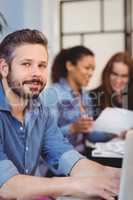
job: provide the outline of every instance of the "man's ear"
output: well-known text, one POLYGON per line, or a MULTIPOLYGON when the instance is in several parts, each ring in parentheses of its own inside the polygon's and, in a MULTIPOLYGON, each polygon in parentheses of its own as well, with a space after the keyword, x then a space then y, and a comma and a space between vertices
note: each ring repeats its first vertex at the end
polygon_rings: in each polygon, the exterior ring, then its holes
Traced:
POLYGON ((2 77, 2 78, 6 78, 8 74, 9 68, 5 60, 6 59, 0 58, 0 73, 2 77))

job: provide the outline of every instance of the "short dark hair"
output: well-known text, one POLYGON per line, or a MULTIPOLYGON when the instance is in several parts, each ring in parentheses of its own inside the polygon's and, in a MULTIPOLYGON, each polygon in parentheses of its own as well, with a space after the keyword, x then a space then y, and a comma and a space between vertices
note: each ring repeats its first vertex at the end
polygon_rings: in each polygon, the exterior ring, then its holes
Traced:
POLYGON ((43 34, 43 33, 37 30, 25 29, 20 29, 22 30, 18 30, 7 35, 0 44, 0 58, 4 58, 8 64, 10 64, 13 58, 12 56, 15 49, 17 47, 21 46, 23 44, 40 44, 44 46, 47 50, 47 45, 48 43, 46 38, 43 34))
POLYGON ((72 47, 71 48, 63 49, 58 53, 53 62, 52 69, 52 75, 51 73, 52 82, 58 82, 60 78, 66 78, 67 76, 66 62, 70 61, 73 65, 76 65, 79 60, 84 56, 94 56, 94 54, 91 50, 84 46, 80 45, 72 47))

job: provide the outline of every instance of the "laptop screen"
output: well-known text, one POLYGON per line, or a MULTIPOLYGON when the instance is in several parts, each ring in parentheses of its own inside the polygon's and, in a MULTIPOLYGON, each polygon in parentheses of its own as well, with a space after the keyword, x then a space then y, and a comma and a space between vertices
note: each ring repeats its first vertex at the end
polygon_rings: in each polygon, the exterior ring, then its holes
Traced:
POLYGON ((119 200, 133 200, 133 130, 129 130, 131 131, 128 131, 125 144, 125 150, 123 163, 122 170, 122 174, 120 183, 120 187, 119 200))

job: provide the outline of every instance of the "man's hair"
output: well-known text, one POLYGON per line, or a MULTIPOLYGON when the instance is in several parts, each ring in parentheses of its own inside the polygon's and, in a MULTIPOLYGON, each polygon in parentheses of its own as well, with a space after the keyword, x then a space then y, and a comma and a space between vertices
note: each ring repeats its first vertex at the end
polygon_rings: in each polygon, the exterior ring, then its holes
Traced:
POLYGON ((15 49, 16 48, 24 44, 38 44, 43 45, 47 50, 47 45, 48 43, 46 38, 43 34, 43 33, 37 30, 25 29, 21 29, 23 30, 18 30, 14 32, 7 35, 0 44, 0 58, 4 58, 8 64, 11 64, 13 57, 13 53, 15 49))
POLYGON ((84 46, 80 45, 72 47, 71 48, 63 49, 58 53, 53 62, 52 69, 52 75, 51 73, 52 82, 58 82, 60 78, 65 78, 67 77, 67 73, 66 64, 68 61, 72 63, 72 64, 76 66, 77 62, 85 56, 94 56, 94 54, 91 50, 84 46))

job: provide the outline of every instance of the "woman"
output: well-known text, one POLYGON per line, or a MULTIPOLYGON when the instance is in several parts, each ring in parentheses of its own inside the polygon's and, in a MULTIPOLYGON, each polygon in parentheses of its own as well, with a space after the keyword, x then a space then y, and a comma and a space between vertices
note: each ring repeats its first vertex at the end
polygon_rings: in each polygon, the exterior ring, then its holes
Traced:
POLYGON ((86 136, 90 132, 93 123, 91 105, 90 98, 87 93, 83 89, 83 87, 87 86, 95 68, 95 60, 94 53, 86 47, 82 46, 77 46, 63 50, 61 50, 54 60, 52 67, 52 80, 53 84, 44 92, 43 97, 45 104, 48 105, 54 114, 54 118, 57 122, 57 123, 61 130, 63 135, 72 143, 79 152, 84 153, 84 141, 86 136))
POLYGON ((88 84, 95 68, 95 57, 93 52, 89 49, 83 46, 77 46, 67 49, 61 50, 55 58, 51 69, 52 73, 51 79, 53 83, 43 94, 43 99, 45 104, 50 107, 56 121, 61 130, 63 135, 71 142, 80 153, 85 154, 85 140, 88 139, 92 142, 105 142, 113 138, 111 134, 111 136, 104 133, 98 132, 92 132, 93 118, 93 112, 92 107, 93 105, 91 101, 90 95, 88 95, 88 92, 84 91, 83 87, 86 87, 88 84))
POLYGON ((97 118, 103 109, 107 107, 116 107, 123 108, 131 110, 133 110, 133 99, 132 95, 133 83, 133 61, 129 54, 125 52, 120 52, 115 54, 110 58, 105 67, 102 74, 102 81, 101 85, 97 88, 91 91, 90 92, 90 96, 92 97, 94 114, 95 118, 97 118))
POLYGON ((95 114, 96 118, 102 110, 107 107, 121 107, 131 110, 133 109, 133 103, 131 100, 132 96, 131 93, 133 82, 133 61, 129 55, 125 52, 121 52, 112 56, 107 63, 103 71, 102 76, 102 82, 100 86, 94 90, 91 91, 90 94, 94 103, 93 105, 97 108, 96 111, 96 116, 95 114))

